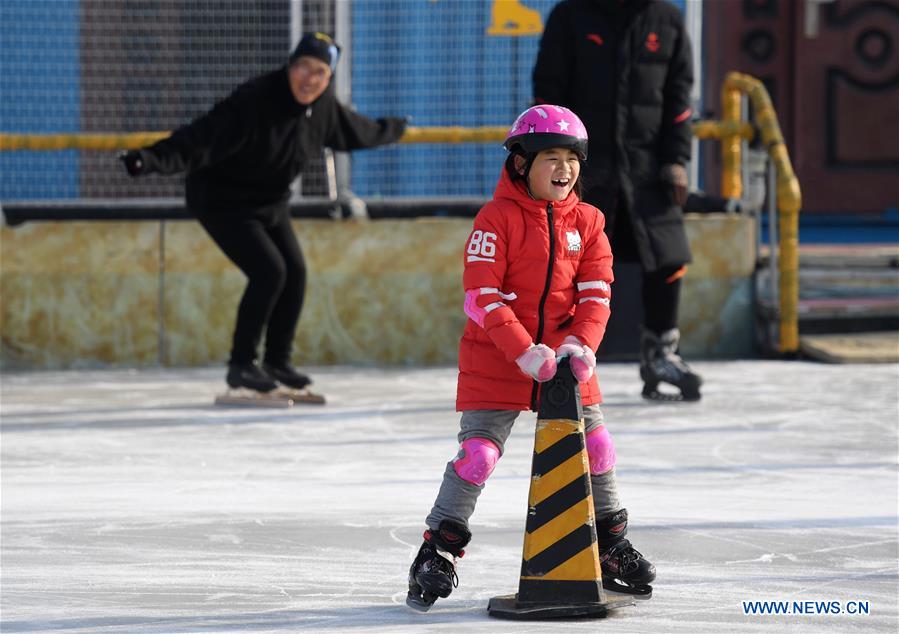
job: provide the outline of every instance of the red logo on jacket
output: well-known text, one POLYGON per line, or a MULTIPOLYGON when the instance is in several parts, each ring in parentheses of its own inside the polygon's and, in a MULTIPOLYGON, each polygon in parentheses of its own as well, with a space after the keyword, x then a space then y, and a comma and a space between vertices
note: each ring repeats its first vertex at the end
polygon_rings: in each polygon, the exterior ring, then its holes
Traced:
POLYGON ((660 44, 658 36, 655 32, 650 32, 646 39, 645 46, 647 50, 654 53, 658 51, 660 47, 660 44))
POLYGON ((586 39, 593 42, 598 45, 602 46, 604 42, 600 35, 592 33, 586 36, 586 39))

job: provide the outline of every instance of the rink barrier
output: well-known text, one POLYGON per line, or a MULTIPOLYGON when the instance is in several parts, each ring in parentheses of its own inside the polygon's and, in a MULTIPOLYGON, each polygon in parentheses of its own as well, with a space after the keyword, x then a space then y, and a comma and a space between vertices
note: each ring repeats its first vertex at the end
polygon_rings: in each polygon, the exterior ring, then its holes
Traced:
POLYGON ((634 604, 630 599, 608 601, 602 586, 588 454, 586 448, 580 391, 567 359, 563 359, 554 378, 543 384, 536 428, 519 587, 517 594, 491 598, 487 613, 500 618, 525 619, 569 618, 576 616, 602 618, 611 609, 634 604))
MULTIPOLYGON (((110 366, 206 366, 227 360, 233 333, 233 315, 245 287, 245 278, 195 221, 160 218, 144 207, 129 221, 111 217, 115 210, 85 211, 94 220, 84 220, 64 209, 41 210, 39 206, 19 209, 23 214, 58 215, 58 221, 29 221, 0 228, 0 277, 5 302, 0 303, 0 368, 49 369, 110 366)), ((471 230, 471 217, 453 217, 435 201, 424 218, 412 208, 399 210, 376 207, 383 201, 371 201, 370 220, 301 217, 292 221, 310 271, 303 317, 294 342, 295 365, 426 365, 458 363, 458 335, 464 327, 461 252, 471 230), (386 319, 395 327, 383 329, 386 319)), ((745 358, 753 356, 753 320, 754 222, 747 214, 688 215, 685 224, 695 260, 682 290, 681 323, 683 354, 696 358, 745 358)), ((639 272, 623 262, 616 306, 600 355, 621 360, 638 358, 639 272)), ((456 206, 458 216, 474 214, 480 202, 474 200, 471 207, 456 206)), ((181 213, 174 207, 160 211, 174 215, 181 213)))
MULTIPOLYGON (((776 270, 771 272, 777 290, 775 314, 768 322, 777 329, 763 345, 782 353, 796 353, 799 349, 798 325, 799 285, 798 218, 801 202, 801 193, 770 98, 763 84, 751 76, 733 72, 728 74, 722 88, 722 121, 697 121, 693 123, 693 134, 698 138, 712 138, 720 140, 722 163, 722 196, 740 199, 743 190, 741 177, 742 143, 759 135, 776 169, 779 244, 776 270), (754 106, 755 124, 742 119, 741 97, 746 94, 754 106)), ((371 204, 354 196, 293 202, 291 213, 295 218, 412 217, 436 215, 473 217, 480 205, 467 200, 457 204, 446 200, 435 202, 430 213, 420 200, 397 204, 393 199, 385 209, 408 211, 408 215, 376 215, 371 204)), ((140 148, 167 137, 172 132, 138 132, 127 134, 18 134, 0 133, 0 151, 23 150, 116 150, 140 148)), ((54 206, 53 202, 33 205, 12 202, 4 205, 3 221, 12 226, 29 220, 104 219, 118 218, 110 211, 96 211, 103 206, 95 201, 81 201, 67 208, 54 206)), ((508 129, 499 126, 467 127, 453 126, 416 127, 409 126, 398 143, 463 143, 502 142, 508 129)), ((179 207, 170 217, 187 218, 189 214, 179 207)), ((128 219, 145 219, 137 213, 129 217, 123 213, 128 219)))
MULTIPOLYGON (((232 331, 233 306, 239 301, 245 280, 193 221, 181 197, 103 200, 0 201, 3 242, 1 276, 7 301, 0 317, 3 338, 0 367, 40 369, 118 364, 135 365, 206 365, 226 359, 232 331)), ((351 195, 315 198, 305 197, 289 202, 294 224, 313 272, 303 324, 295 343, 295 363, 438 364, 457 362, 458 331, 465 324, 457 299, 461 268, 457 253, 470 231, 470 222, 487 198, 357 198, 351 195), (404 290, 403 337, 385 338, 358 306, 382 310, 382 296, 393 297, 398 283, 404 290), (376 281, 359 304, 358 275, 372 276, 372 261, 378 261, 376 281), (415 325, 422 319, 441 325, 439 333, 419 334, 415 325), (410 256, 409 261, 385 258, 399 242, 410 256)), ((737 358, 753 355, 753 273, 756 263, 755 218, 745 214, 687 214, 686 227, 694 257, 680 306, 683 352, 694 357, 737 358)), ((0 150, 55 149, 122 149, 145 145, 168 135, 168 131, 127 134, 0 134, 0 150)), ((401 143, 498 142, 505 136, 505 128, 407 128, 401 143)), ((637 335, 627 287, 617 292, 622 327, 604 348, 609 359, 635 359, 637 335)), ((750 131, 745 122, 724 129, 748 138, 750 131)), ((707 127, 710 122, 694 122, 694 132, 707 127)))

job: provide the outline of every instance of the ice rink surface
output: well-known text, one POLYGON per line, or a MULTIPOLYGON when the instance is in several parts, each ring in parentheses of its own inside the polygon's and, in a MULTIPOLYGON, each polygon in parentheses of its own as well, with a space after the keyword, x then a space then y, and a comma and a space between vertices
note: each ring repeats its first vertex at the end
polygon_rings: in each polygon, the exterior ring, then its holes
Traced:
POLYGON ((536 416, 523 413, 472 518, 473 540, 459 566, 460 587, 425 615, 404 606, 407 573, 445 465, 456 451, 455 369, 313 368, 316 386, 329 397, 329 405, 278 410, 216 408, 210 403, 223 384, 223 369, 6 373, 2 375, 0 621, 1 632, 461 632, 608 632, 621 633, 824 632, 896 632, 899 627, 899 574, 897 560, 897 429, 899 425, 899 365, 828 365, 802 362, 742 361, 695 363, 707 381, 701 403, 655 404, 641 401, 635 364, 613 364, 600 367, 607 424, 617 443, 620 491, 631 516, 631 540, 659 569, 653 600, 616 611, 606 620, 530 622, 498 621, 485 613, 488 598, 517 591, 536 416), (743 604, 750 601, 780 601, 810 607, 806 602, 840 602, 843 614, 744 615, 743 604), (845 614, 852 601, 867 606, 869 614, 845 614))

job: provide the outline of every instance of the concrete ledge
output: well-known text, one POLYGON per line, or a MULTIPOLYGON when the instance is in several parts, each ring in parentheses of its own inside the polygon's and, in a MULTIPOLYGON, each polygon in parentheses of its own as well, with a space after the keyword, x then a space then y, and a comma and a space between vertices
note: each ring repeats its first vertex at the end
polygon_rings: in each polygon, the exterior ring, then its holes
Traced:
POLYGON ((898 331, 880 332, 840 334, 803 335, 800 339, 800 347, 802 352, 810 358, 830 363, 894 363, 899 362, 899 330, 898 331))

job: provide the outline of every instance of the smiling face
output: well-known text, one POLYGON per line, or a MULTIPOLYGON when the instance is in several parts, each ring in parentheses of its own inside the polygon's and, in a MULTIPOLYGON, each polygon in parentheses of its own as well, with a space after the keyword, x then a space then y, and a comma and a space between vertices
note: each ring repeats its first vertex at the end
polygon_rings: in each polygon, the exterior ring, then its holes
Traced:
POLYGON ((292 94, 298 103, 302 105, 309 105, 319 98, 327 88, 331 80, 332 72, 329 65, 315 57, 307 56, 301 56, 289 66, 289 82, 292 94))
MULTIPOLYGON (((552 148, 538 153, 535 158, 528 174, 528 187, 531 194, 535 199, 557 202, 565 200, 574 187, 580 172, 580 163, 577 153, 572 150, 564 148, 552 148)), ((525 158, 516 155, 516 169, 523 174, 525 166, 525 158)))

